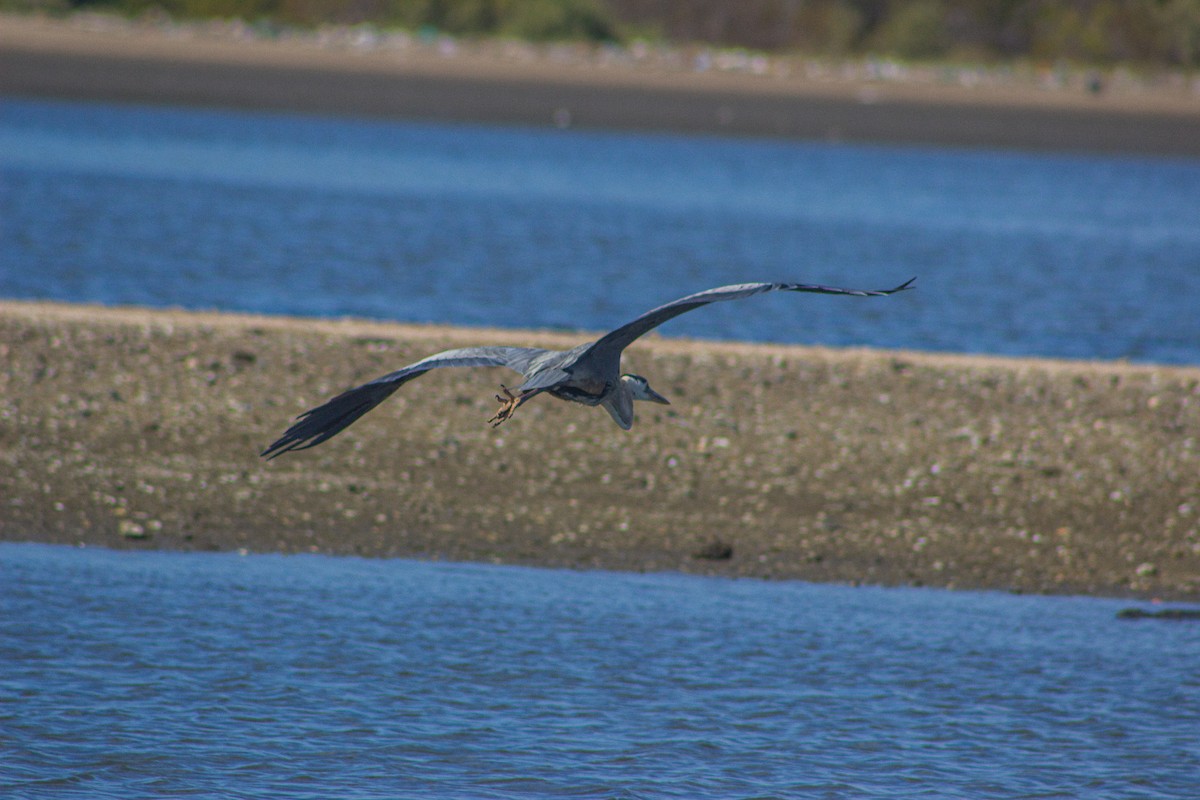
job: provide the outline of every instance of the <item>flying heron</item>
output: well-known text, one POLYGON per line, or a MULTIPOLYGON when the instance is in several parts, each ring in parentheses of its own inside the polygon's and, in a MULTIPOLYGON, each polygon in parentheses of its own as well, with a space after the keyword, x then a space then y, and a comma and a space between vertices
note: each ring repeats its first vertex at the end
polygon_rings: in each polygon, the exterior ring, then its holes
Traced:
POLYGON ((668 400, 651 388, 644 376, 620 373, 621 353, 639 337, 676 316, 714 302, 734 300, 775 291, 783 291, 860 296, 883 296, 909 289, 915 277, 894 288, 883 290, 858 290, 819 285, 791 283, 752 283, 722 286, 683 297, 652 310, 596 340, 562 351, 523 347, 485 346, 451 349, 433 355, 347 391, 300 415, 292 426, 260 455, 270 459, 291 451, 311 448, 333 437, 389 397, 404 384, 435 368, 451 367, 505 366, 521 374, 525 381, 513 391, 501 384, 500 409, 487 421, 496 426, 510 418, 521 405, 543 392, 560 399, 604 408, 622 429, 629 430, 634 422, 634 400, 668 404, 668 400))

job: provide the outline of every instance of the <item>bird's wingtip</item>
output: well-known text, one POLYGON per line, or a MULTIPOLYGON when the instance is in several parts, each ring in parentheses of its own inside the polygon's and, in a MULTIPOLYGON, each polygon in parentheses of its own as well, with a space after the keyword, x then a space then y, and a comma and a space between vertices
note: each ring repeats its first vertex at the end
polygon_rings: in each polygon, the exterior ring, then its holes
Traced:
POLYGON ((259 457, 264 459, 270 461, 288 451, 291 448, 281 447, 279 442, 276 442, 259 453, 259 457))

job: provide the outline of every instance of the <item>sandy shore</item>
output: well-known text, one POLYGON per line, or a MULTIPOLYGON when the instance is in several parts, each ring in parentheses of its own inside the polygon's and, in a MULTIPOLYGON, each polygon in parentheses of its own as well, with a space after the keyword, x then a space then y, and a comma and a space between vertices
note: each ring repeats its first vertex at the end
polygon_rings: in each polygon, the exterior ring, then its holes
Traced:
POLYGON ((771 64, 759 75, 751 68, 697 72, 686 62, 611 56, 604 51, 531 48, 512 43, 364 47, 354 41, 263 40, 204 34, 205 29, 125 24, 88 16, 66 21, 0 15, 0 94, 23 96, 228 107, 411 119, 766 136, 836 141, 884 142, 1200 156, 1200 94, 1185 82, 1166 85, 1115 82, 1096 95, 1070 83, 1052 87, 1015 80, 950 81, 931 75, 892 79, 830 69, 815 75, 800 62, 771 64))
POLYGON ((485 342, 562 346, 579 340, 544 333, 455 329, 0 301, 0 538, 143 548, 303 551, 856 582, 1200 600, 1200 369, 689 342, 650 337, 629 351, 627 366, 649 376, 674 405, 643 409, 632 433, 618 431, 604 413, 549 399, 534 401, 498 430, 485 425, 505 370, 446 370, 428 374, 337 438, 318 448, 265 463, 256 456, 298 413, 345 388, 444 347, 485 342))

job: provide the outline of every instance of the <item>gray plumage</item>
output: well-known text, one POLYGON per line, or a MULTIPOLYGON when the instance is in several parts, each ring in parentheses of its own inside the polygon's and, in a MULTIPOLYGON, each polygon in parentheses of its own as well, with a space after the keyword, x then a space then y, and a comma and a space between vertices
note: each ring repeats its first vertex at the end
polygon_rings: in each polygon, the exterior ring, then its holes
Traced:
POLYGON ((621 428, 629 430, 634 420, 633 401, 638 400, 667 404, 667 400, 653 390, 642 376, 619 373, 623 350, 639 337, 676 316, 713 302, 741 299, 773 291, 785 291, 858 296, 884 296, 911 288, 914 278, 896 287, 884 290, 857 290, 810 284, 784 283, 751 283, 718 287, 684 297, 652 310, 596 340, 562 351, 535 348, 492 346, 459 348, 440 352, 350 390, 299 416, 296 422, 261 454, 269 459, 287 452, 314 447, 339 433, 408 382, 433 369, 448 367, 504 366, 520 374, 525 380, 514 392, 502 386, 501 410, 488 421, 498 425, 510 417, 522 403, 544 392, 564 400, 603 407, 621 428))

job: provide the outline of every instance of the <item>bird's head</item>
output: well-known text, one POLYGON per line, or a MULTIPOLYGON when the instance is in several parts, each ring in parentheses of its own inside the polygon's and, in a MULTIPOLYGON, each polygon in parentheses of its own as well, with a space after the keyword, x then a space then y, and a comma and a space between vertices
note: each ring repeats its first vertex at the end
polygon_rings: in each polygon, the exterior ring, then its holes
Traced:
POLYGON ((644 377, 634 374, 623 374, 621 378, 622 383, 628 390, 633 399, 667 405, 671 403, 664 397, 651 388, 648 382, 644 377))

